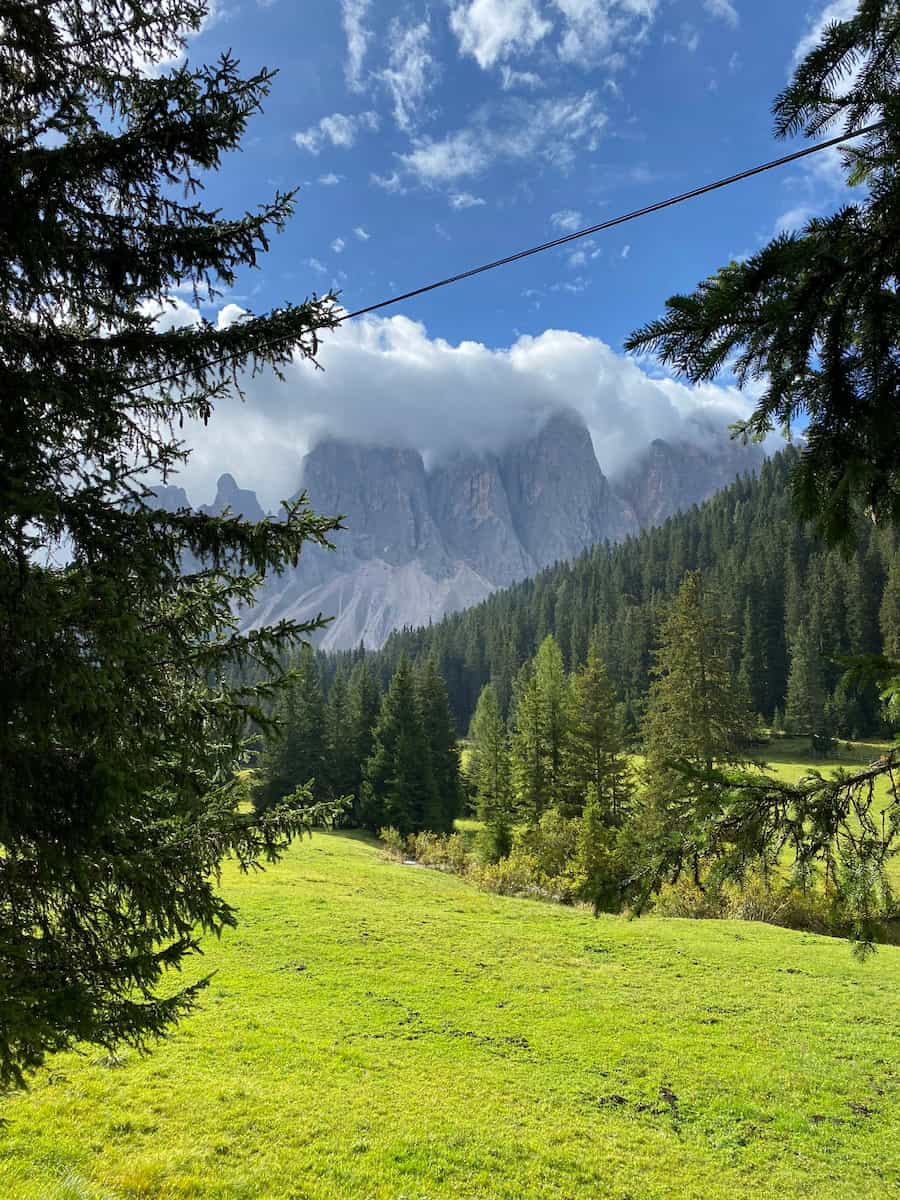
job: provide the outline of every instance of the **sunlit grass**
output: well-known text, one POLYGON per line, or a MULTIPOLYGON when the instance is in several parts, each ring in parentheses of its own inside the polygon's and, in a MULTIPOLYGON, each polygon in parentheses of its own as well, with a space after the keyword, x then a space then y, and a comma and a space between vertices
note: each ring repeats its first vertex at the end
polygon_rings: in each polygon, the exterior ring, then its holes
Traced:
POLYGON ((196 972, 217 971, 201 1010, 148 1059, 130 1053, 117 1065, 94 1054, 62 1056, 38 1077, 30 1094, 6 1099, 0 1143, 0 1196, 14 1200, 262 1200, 451 1200, 488 1200, 816 1198, 894 1197, 900 1179, 898 1055, 894 1009, 900 977, 900 951, 887 947, 862 966, 841 941, 745 923, 592 917, 583 911, 485 894, 452 876, 387 863, 364 838, 318 835, 295 846, 281 865, 245 879, 229 868, 224 885, 243 916, 240 929, 209 943, 196 972))

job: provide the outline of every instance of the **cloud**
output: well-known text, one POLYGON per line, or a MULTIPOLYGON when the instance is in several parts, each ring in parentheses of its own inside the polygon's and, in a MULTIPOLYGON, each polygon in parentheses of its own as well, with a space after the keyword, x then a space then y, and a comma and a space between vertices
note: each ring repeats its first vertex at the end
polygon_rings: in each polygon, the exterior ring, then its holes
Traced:
POLYGON ((354 145, 359 134, 364 131, 376 131, 380 125, 378 115, 373 111, 367 111, 359 114, 349 115, 337 113, 324 117, 315 125, 306 130, 295 133, 294 140, 297 147, 318 155, 326 142, 330 142, 336 148, 349 149, 354 145))
POLYGON ((461 54, 473 56, 480 67, 485 70, 514 53, 532 50, 551 30, 552 24, 541 16, 537 0, 469 0, 451 7, 450 26, 458 40, 461 54))
POLYGON ((504 91, 509 91, 518 88, 523 88, 535 90, 545 87, 545 80, 535 72, 514 70, 504 63, 500 68, 501 76, 501 86, 504 91))
POLYGON ((793 55, 793 65, 795 66, 811 51, 818 45, 825 30, 831 24, 850 20, 857 15, 860 0, 830 0, 809 22, 808 30, 795 47, 793 55))
POLYGON ((399 156, 405 167, 425 183, 441 183, 452 182, 458 178, 476 174, 486 168, 491 160, 491 155, 484 136, 472 130, 461 130, 437 141, 421 141, 411 153, 399 156))
POLYGON ((818 215, 817 208, 807 205, 799 205, 782 214, 776 221, 773 234, 776 235, 801 231, 812 217, 818 215))
POLYGON ((332 172, 319 176, 319 177, 317 182, 321 185, 326 186, 336 186, 342 181, 344 177, 332 172))
POLYGON ((345 67, 345 76, 347 84, 351 91, 359 92, 363 90, 362 75, 362 68, 372 34, 366 27, 365 22, 370 6, 370 0, 341 0, 342 22, 347 42, 348 57, 345 67))
POLYGON ((621 259, 626 259, 629 257, 631 249, 631 245, 626 243, 622 249, 621 254, 621 259))
POLYGON ((416 25, 405 28, 395 18, 390 27, 390 49, 389 66, 382 71, 379 76, 392 95, 395 122, 402 131, 408 132, 414 127, 420 104, 437 77, 437 66, 428 48, 431 36, 428 19, 416 25))
POLYGON ((370 240, 371 236, 366 229, 360 226, 356 226, 353 231, 356 237, 361 241, 366 241, 370 240))
POLYGON ((587 69, 602 63, 614 67, 622 65, 622 51, 632 49, 644 40, 657 12, 658 0, 553 0, 554 7, 559 10, 564 20, 557 52, 562 61, 587 69))
POLYGON ((328 269, 320 260, 314 257, 310 257, 307 261, 310 268, 319 273, 327 273, 328 269))
MULTIPOLYGON (((659 0, 543 0, 457 0, 451 7, 450 25, 457 38, 461 54, 473 57, 482 69, 488 70, 500 64, 502 87, 506 90, 519 86, 538 87, 543 82, 536 72, 512 70, 508 60, 531 55, 542 50, 552 35, 556 36, 556 53, 563 62, 587 69, 603 64, 615 69, 624 66, 627 52, 643 43, 659 8, 659 0)), ((711 0, 712 3, 727 4, 729 0, 711 0)))
POLYGON ((739 25, 739 14, 732 0, 703 0, 704 8, 711 17, 721 20, 735 28, 739 25))
POLYGON ((663 40, 664 44, 671 44, 678 45, 686 49, 691 53, 695 53, 699 46, 700 40, 699 32, 690 23, 686 22, 681 25, 678 34, 668 33, 664 34, 663 40))
MULTIPOLYGON (((284 383, 268 372, 245 378, 246 404, 232 397, 219 404, 207 428, 196 422, 183 432, 195 451, 178 480, 195 504, 211 501, 219 473, 231 470, 241 486, 255 489, 266 509, 298 490, 302 457, 323 435, 330 434, 375 444, 415 447, 433 459, 458 448, 499 449, 559 407, 576 407, 590 428, 600 464, 608 475, 617 473, 654 438, 694 438, 700 421, 721 428, 749 411, 748 401, 735 389, 709 384, 694 388, 666 377, 651 378, 636 359, 624 357, 596 338, 565 330, 548 330, 537 337, 521 336, 507 348, 492 348, 475 341, 452 342, 430 337, 424 325, 401 316, 353 321, 324 336, 319 357, 322 372, 301 360, 287 366, 284 383)), ((578 278, 558 288, 575 295, 588 285, 578 278)))
POLYGON ((550 222, 555 228, 565 232, 574 232, 581 226, 583 219, 582 214, 579 210, 567 209, 551 213, 550 222))
POLYGON ((405 194, 405 189, 398 173, 395 171, 388 175, 380 175, 374 172, 370 173, 370 182, 374 185, 390 193, 399 194, 405 194))
POLYGON ((538 160, 565 169, 573 164, 577 151, 595 151, 608 118, 602 108, 597 91, 589 90, 581 94, 532 101, 509 96, 487 122, 487 110, 483 110, 476 123, 437 140, 418 139, 410 153, 398 156, 404 168, 421 183, 431 186, 450 183, 482 173, 496 160, 538 160))
POLYGON ((484 206, 487 202, 482 198, 467 192, 452 193, 447 200, 453 209, 460 210, 467 209, 478 206, 484 206))
POLYGON ((331 250, 336 254, 341 254, 345 248, 346 244, 343 238, 337 237, 331 244, 331 250))

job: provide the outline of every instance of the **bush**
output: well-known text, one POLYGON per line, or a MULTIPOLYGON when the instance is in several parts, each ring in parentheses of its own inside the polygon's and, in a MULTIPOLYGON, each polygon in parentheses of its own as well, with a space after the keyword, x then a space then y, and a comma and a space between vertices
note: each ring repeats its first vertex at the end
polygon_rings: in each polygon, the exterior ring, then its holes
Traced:
POLYGON ((403 837, 394 826, 380 828, 378 836, 382 844, 382 856, 393 861, 403 861, 406 849, 403 837))
POLYGON ((677 881, 663 885, 654 901, 652 909, 655 916, 696 919, 717 919, 725 916, 725 904, 720 892, 710 889, 702 889, 690 876, 682 875, 677 881))
POLYGON ((537 862, 532 856, 520 850, 497 862, 478 865, 472 868, 471 877, 476 884, 485 890, 502 895, 523 896, 540 894, 541 890, 537 882, 539 878, 539 870, 537 862))

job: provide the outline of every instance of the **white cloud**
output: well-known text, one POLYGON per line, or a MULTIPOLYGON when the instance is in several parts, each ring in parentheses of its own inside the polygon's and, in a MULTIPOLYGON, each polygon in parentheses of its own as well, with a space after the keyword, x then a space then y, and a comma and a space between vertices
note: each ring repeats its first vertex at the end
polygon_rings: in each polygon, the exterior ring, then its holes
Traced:
POLYGON ((411 153, 400 156, 405 166, 424 183, 440 183, 451 182, 462 177, 479 173, 490 163, 491 156, 484 138, 480 133, 470 130, 461 130, 437 141, 420 141, 411 153))
POLYGON ((504 63, 500 68, 501 76, 501 86, 504 91, 509 91, 518 88, 523 88, 531 90, 536 90, 545 86, 545 80, 535 72, 514 70, 504 63))
POLYGON ((774 235, 798 232, 802 230, 811 218, 817 215, 817 208, 807 205, 799 205, 782 214, 777 220, 773 231, 774 235))
POLYGON ((342 176, 332 172, 330 173, 319 176, 318 181, 319 184, 325 186, 336 186, 343 180, 343 176, 342 176))
POLYGON ((393 102, 394 119, 398 127, 405 132, 409 132, 415 124, 422 101, 435 80, 437 73, 435 61, 428 48, 431 36, 428 19, 405 29, 396 18, 391 25, 389 66, 380 73, 380 77, 390 91, 393 102))
POLYGON ((596 91, 590 90, 580 95, 532 101, 510 97, 490 125, 483 118, 480 123, 454 132, 439 140, 419 139, 410 153, 399 156, 404 168, 416 177, 419 182, 430 186, 449 183, 480 174, 496 160, 540 160, 564 169, 572 165, 577 151, 596 150, 607 120, 596 91))
POLYGON ((327 267, 318 259, 314 257, 307 260, 310 268, 319 273, 327 273, 327 267))
POLYGON ((483 70, 514 53, 532 50, 551 30, 552 24, 542 17, 536 0, 466 0, 451 7, 450 25, 458 40, 461 54, 473 56, 483 70))
MULTIPOLYGON (((719 429, 749 411, 749 404, 735 389, 709 384, 694 388, 665 377, 651 378, 634 359, 621 356, 600 340, 565 330, 549 330, 536 337, 521 336, 508 348, 493 349, 472 340, 455 344, 429 336, 425 327, 403 316, 357 320, 324 336, 320 352, 321 373, 302 360, 288 366, 283 384, 269 372, 245 380, 247 402, 232 397, 219 404, 207 428, 198 422, 184 432, 195 453, 176 482, 185 487, 194 504, 211 500, 219 473, 231 470, 241 486, 256 489, 265 508, 298 491, 302 456, 325 432, 365 442, 416 447, 433 458, 454 448, 498 449, 559 407, 576 407, 590 428, 600 465, 612 475, 654 438, 698 437, 697 423, 708 421, 719 429)), ((577 278, 557 288, 575 296, 588 285, 577 278)))
POLYGON ((581 226, 583 219, 582 214, 579 210, 567 209, 551 213, 550 223, 556 228, 564 232, 574 232, 581 226))
POLYGON ((629 257, 631 249, 631 244, 625 244, 621 252, 621 258, 626 259, 629 257))
POLYGON ((337 113, 324 117, 315 125, 306 130, 294 133, 294 140, 297 147, 318 155, 326 141, 335 147, 349 150, 354 144, 362 131, 376 131, 379 126, 378 115, 373 110, 358 114, 348 115, 337 113))
POLYGON ((348 56, 345 68, 345 79, 350 90, 359 92, 363 90, 362 75, 362 68, 372 34, 365 24, 370 6, 370 0, 341 0, 342 21, 347 43, 348 56))
POLYGON ((374 185, 390 193, 399 194, 405 194, 405 189, 398 173, 395 171, 388 175, 382 175, 372 172, 370 175, 370 182, 374 185))
POLYGON ((447 200, 453 209, 460 210, 466 209, 478 206, 483 206, 487 203, 483 198, 475 196, 467 192, 452 193, 447 200))
POLYGON ((658 0, 553 0, 553 4, 563 16, 563 25, 557 50, 561 60, 587 69, 603 63, 615 69, 624 65, 623 52, 630 50, 642 43, 657 13, 658 0))
POLYGON ((685 22, 681 26, 678 34, 666 33, 663 38, 664 44, 671 44, 678 45, 686 49, 691 53, 695 53, 699 46, 700 40, 699 32, 689 23, 685 22))
POLYGON ((354 235, 361 241, 366 241, 370 240, 371 236, 364 227, 358 226, 354 228, 354 235))
POLYGON ((739 14, 732 0, 704 0, 704 8, 711 17, 722 20, 733 28, 737 27, 739 23, 739 14))
POLYGON ((847 21, 856 16, 859 6, 859 0, 831 0, 810 20, 807 32, 794 48, 793 59, 794 65, 798 64, 807 54, 817 46, 826 28, 833 23, 847 21))
POLYGON ((331 250, 336 254, 341 254, 345 248, 346 244, 343 238, 337 237, 331 244, 331 250))

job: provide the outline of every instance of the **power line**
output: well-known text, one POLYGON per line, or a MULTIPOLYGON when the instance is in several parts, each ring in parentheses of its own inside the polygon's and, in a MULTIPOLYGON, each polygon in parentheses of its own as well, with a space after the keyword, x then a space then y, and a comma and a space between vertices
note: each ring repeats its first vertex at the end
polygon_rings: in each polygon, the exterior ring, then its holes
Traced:
MULTIPOLYGON (((344 314, 338 319, 337 324, 372 313, 567 244, 679 204, 817 153, 856 138, 870 134, 883 127, 884 121, 878 122, 793 152, 729 176, 582 229, 536 245, 344 314)), ((135 384, 128 391, 133 391, 166 382, 172 382, 193 372, 191 368, 135 384)), ((238 356, 232 352, 208 360, 207 367, 215 366, 238 356)), ((294 338, 282 336, 262 344, 261 349, 267 349, 294 338)))

